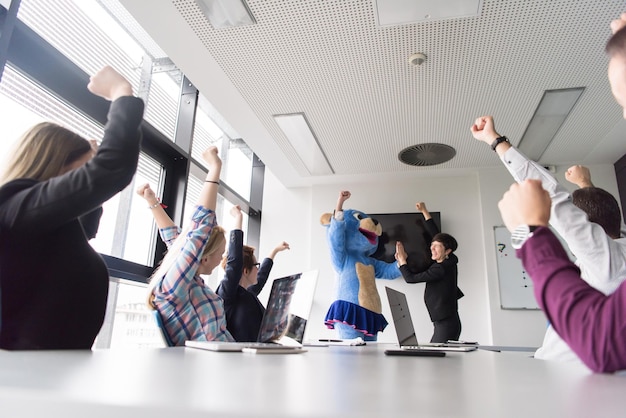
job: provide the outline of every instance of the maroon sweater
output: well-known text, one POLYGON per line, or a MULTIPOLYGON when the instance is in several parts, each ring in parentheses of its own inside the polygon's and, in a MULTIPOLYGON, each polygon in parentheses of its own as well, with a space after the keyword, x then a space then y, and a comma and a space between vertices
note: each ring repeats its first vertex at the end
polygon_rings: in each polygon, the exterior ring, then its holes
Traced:
POLYGON ((571 262, 559 241, 548 228, 542 227, 537 229, 517 253, 523 264, 533 281, 536 298, 555 330, 589 368, 596 372, 612 372, 626 368, 626 281, 612 294, 607 296, 593 288, 581 278, 579 269, 571 262))

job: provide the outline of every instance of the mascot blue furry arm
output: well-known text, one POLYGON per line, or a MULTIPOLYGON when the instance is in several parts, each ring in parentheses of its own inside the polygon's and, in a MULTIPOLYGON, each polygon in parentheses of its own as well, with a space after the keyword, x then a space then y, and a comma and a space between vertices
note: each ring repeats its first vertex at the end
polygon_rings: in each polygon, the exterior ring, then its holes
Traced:
POLYGON ((378 240, 382 233, 382 226, 366 214, 360 211, 351 209, 343 210, 343 204, 351 195, 349 191, 341 191, 334 214, 326 213, 321 216, 321 224, 327 227, 327 238, 330 249, 332 263, 337 275, 337 291, 336 300, 330 307, 325 319, 326 327, 338 329, 341 339, 352 339, 360 336, 365 340, 376 341, 378 331, 383 331, 387 324, 382 312, 381 300, 374 279, 394 279, 402 276, 396 263, 388 263, 371 257, 378 247, 378 240))

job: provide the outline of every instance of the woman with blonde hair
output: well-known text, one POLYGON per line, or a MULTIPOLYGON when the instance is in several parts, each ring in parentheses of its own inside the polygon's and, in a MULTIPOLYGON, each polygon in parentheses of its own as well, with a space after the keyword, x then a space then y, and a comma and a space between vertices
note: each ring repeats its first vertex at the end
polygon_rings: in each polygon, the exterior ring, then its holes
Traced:
POLYGON ((168 252, 159 266, 153 274, 148 289, 148 301, 149 307, 158 311, 168 336, 175 346, 184 345, 186 340, 217 341, 234 341, 227 329, 223 303, 219 296, 205 284, 200 275, 209 274, 220 264, 226 245, 224 230, 217 225, 215 212, 220 174, 222 163, 218 156, 216 147, 209 147, 202 156, 209 166, 209 171, 203 186, 189 226, 183 231, 176 225, 162 207, 154 192, 147 183, 137 188, 137 193, 146 200, 158 226, 160 235, 168 247, 168 252))
POLYGON ((107 300, 109 276, 105 263, 87 241, 97 233, 102 204, 129 184, 136 170, 141 140, 141 124, 144 106, 142 100, 132 96, 132 85, 111 67, 105 67, 90 78, 87 88, 94 94, 111 102, 102 142, 97 151, 88 140, 60 126, 50 123, 39 123, 26 132, 17 145, 0 180, 0 264, 1 310, 0 349, 90 349, 103 323, 107 300))

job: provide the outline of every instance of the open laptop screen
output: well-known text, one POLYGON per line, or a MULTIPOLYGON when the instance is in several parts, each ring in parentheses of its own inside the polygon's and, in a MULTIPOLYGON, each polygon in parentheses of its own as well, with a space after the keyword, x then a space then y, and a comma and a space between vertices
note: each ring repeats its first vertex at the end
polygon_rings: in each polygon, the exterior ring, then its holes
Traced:
POLYGON ((269 299, 267 303, 266 310, 261 324, 257 341, 262 342, 275 342, 285 335, 289 326, 289 322, 290 305, 297 283, 301 276, 299 272, 298 274, 277 279, 273 281, 269 299))
POLYGON ((394 324, 399 345, 402 346, 418 344, 408 306, 405 294, 386 286, 386 291, 394 324))
POLYGON ((292 296, 289 313, 290 320, 286 336, 302 344, 304 339, 304 335, 311 310, 314 298, 318 274, 316 269, 311 271, 303 272, 297 283, 296 288, 292 296))

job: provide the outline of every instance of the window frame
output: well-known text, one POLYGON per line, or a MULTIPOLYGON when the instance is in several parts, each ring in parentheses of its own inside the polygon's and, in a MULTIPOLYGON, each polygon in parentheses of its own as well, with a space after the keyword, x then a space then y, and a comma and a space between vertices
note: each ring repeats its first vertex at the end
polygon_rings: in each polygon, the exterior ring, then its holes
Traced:
MULTIPOLYGON (((109 102, 91 94, 85 87, 89 81, 90 76, 17 18, 20 0, 13 0, 8 10, 0 5, 0 82, 5 65, 8 61, 20 72, 87 117, 106 125, 109 102)), ((164 186, 162 198, 168 205, 167 212, 178 225, 182 225, 187 177, 192 165, 206 173, 206 169, 191 157, 191 146, 199 92, 185 76, 181 85, 174 142, 145 120, 141 124, 143 136, 141 150, 162 164, 164 171, 164 186)), ((254 154, 250 201, 243 198, 225 183, 220 184, 219 193, 234 204, 238 204, 249 216, 247 242, 251 245, 258 247, 260 229, 264 166, 254 154)), ((143 265, 108 255, 102 254, 112 277, 145 283, 164 255, 166 248, 162 240, 155 240, 153 266, 143 265)))

